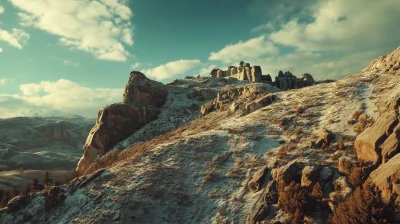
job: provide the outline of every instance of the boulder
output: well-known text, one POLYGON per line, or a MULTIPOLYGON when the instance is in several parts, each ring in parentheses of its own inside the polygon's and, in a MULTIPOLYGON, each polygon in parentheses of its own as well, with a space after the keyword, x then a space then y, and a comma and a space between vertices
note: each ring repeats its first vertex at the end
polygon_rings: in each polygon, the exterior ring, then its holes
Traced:
POLYGON ((313 78, 310 74, 306 73, 304 75, 303 73, 300 77, 300 78, 303 82, 305 86, 310 86, 314 84, 315 82, 313 78))
POLYGON ((291 161, 293 162, 290 162, 286 165, 279 168, 275 169, 272 170, 272 175, 273 179, 278 183, 282 183, 281 182, 285 183, 285 185, 289 185, 296 177, 298 170, 301 170, 301 164, 295 161, 291 161))
POLYGON ((262 168, 255 173, 252 179, 248 184, 249 189, 253 192, 255 192, 259 191, 262 187, 262 185, 263 185, 268 173, 268 166, 267 168, 266 166, 262 168))
POLYGON ((277 97, 276 95, 270 94, 265 96, 253 101, 253 102, 246 104, 245 109, 246 113, 248 114, 253 112, 263 107, 270 105, 274 102, 276 101, 277 97))
POLYGON ((346 175, 350 175, 352 172, 353 168, 355 168, 357 164, 357 160, 356 162, 353 158, 346 156, 341 156, 338 160, 338 171, 341 173, 346 175))
POLYGON ((335 135, 330 130, 323 128, 319 130, 318 133, 319 138, 324 140, 325 144, 329 145, 335 137, 335 135))
POLYGON ((110 150, 114 145, 128 137, 134 132, 156 118, 159 112, 159 108, 165 103, 168 92, 167 87, 161 83, 149 79, 143 74, 139 72, 132 72, 129 80, 125 88, 122 103, 118 103, 107 106, 99 111, 97 122, 90 132, 85 144, 83 148, 84 154, 80 160, 77 167, 77 172, 84 173, 88 168, 97 158, 110 150))
POLYGON ((382 158, 380 146, 391 134, 398 123, 398 116, 396 112, 392 111, 381 115, 377 121, 375 122, 373 126, 365 129, 361 134, 357 136, 354 145, 358 161, 371 162, 374 164, 378 164, 382 161, 381 156, 382 158))
POLYGON ((382 191, 382 195, 385 200, 389 200, 391 196, 395 193, 398 195, 396 199, 397 202, 400 202, 400 154, 398 154, 392 158, 386 163, 381 165, 375 170, 370 174, 369 179, 382 191))
POLYGON ((329 205, 332 210, 335 210, 337 205, 341 202, 342 202, 344 198, 345 198, 353 192, 352 188, 350 188, 346 178, 345 176, 341 176, 332 182, 333 188, 336 190, 329 194, 330 202, 329 200, 329 205))
POLYGON ((210 73, 210 77, 212 78, 216 78, 217 76, 217 71, 220 69, 212 69, 212 71, 210 73))
POLYGON ((305 166, 302 171, 301 186, 306 187, 312 187, 316 182, 320 172, 320 167, 312 166, 305 166))

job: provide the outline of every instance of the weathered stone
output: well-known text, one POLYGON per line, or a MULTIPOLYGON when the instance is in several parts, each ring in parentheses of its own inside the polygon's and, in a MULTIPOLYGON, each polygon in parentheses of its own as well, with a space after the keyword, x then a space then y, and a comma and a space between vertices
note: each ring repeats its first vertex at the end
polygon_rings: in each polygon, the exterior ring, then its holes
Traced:
POLYGON ((251 73, 252 81, 255 82, 260 82, 264 81, 262 79, 262 71, 260 66, 253 66, 251 69, 251 73))
POLYGON ((315 82, 313 78, 310 74, 306 73, 304 75, 303 73, 300 77, 300 78, 304 83, 305 86, 310 86, 314 84, 315 82))
POLYGON ((392 134, 390 135, 380 147, 382 152, 381 151, 382 159, 382 163, 386 163, 388 161, 394 156, 399 153, 400 153, 400 124, 398 124, 393 130, 392 134))
POLYGON ((363 68, 363 72, 374 72, 379 71, 383 73, 392 74, 398 74, 400 70, 400 47, 397 48, 397 49, 390 53, 380 57, 377 59, 373 61, 364 69, 363 68))
POLYGON ((236 75, 238 72, 237 68, 235 67, 230 70, 231 72, 231 76, 236 75))
POLYGON ((379 147, 393 131, 394 128, 398 123, 397 113, 393 111, 392 112, 388 112, 380 116, 380 118, 375 122, 373 126, 365 129, 361 134, 357 136, 354 145, 358 161, 371 162, 374 164, 379 164, 382 160, 381 150, 379 147))
POLYGON ((290 184, 295 178, 297 174, 297 171, 301 169, 301 164, 299 164, 299 163, 294 161, 290 162, 286 165, 279 168, 275 169, 272 170, 272 175, 273 179, 277 181, 278 183, 282 182, 286 185, 290 184))
POLYGON ((302 171, 301 186, 306 187, 312 187, 316 182, 320 172, 320 168, 319 167, 311 166, 305 166, 302 171))
POLYGON ((277 183, 275 180, 271 180, 267 185, 264 192, 263 197, 264 201, 269 204, 277 204, 278 202, 278 198, 277 183))
POLYGON ((333 188, 334 186, 335 191, 329 194, 330 199, 329 204, 330 208, 333 210, 335 210, 337 205, 341 202, 342 202, 344 198, 345 198, 353 192, 352 188, 350 188, 346 178, 345 176, 341 176, 332 182, 333 188))
POLYGON ((327 144, 330 144, 335 137, 335 135, 330 130, 323 128, 319 130, 318 133, 319 138, 325 140, 326 145, 327 144))
POLYGON ((277 97, 276 95, 267 95, 265 96, 253 101, 253 102, 246 104, 245 108, 246 114, 251 113, 263 107, 270 105, 274 102, 276 101, 277 97))
POLYGON ((255 210, 251 216, 249 218, 247 223, 250 224, 257 224, 264 220, 268 215, 270 210, 270 206, 266 203, 264 202, 262 202, 258 204, 255 210))
POLYGON ((356 161, 350 157, 346 156, 341 156, 338 160, 338 171, 343 174, 349 175, 351 174, 354 167, 356 167, 357 163, 357 161, 356 161))
POLYGON ((159 108, 165 103, 168 91, 166 86, 161 83, 148 79, 145 75, 139 72, 132 72, 129 80, 126 86, 122 103, 113 104, 106 107, 99 111, 97 122, 90 132, 83 149, 84 153, 78 164, 77 171, 83 174, 91 164, 96 160, 98 156, 102 155, 111 149, 112 146, 126 138, 134 132, 156 118, 159 112, 159 108))
POLYGON ((217 69, 216 78, 222 78, 223 76, 223 71, 219 69, 218 71, 217 69))
POLYGON ((264 183, 266 177, 268 173, 268 166, 267 168, 266 166, 262 168, 255 173, 252 179, 248 184, 249 189, 253 192, 255 192, 259 191, 264 183))
POLYGON ((220 69, 212 69, 212 71, 210 73, 210 77, 212 78, 216 78, 217 76, 217 71, 220 69))
POLYGON ((397 154, 387 162, 381 165, 375 170, 370 174, 369 179, 382 191, 382 195, 385 200, 389 200, 390 197, 395 193, 398 195, 396 199, 397 202, 400 202, 400 154, 397 154))

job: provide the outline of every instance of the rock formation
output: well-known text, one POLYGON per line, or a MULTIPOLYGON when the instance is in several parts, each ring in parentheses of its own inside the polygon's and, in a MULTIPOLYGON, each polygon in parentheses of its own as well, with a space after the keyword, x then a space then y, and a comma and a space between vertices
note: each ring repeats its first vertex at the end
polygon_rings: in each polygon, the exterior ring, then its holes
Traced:
POLYGON ((98 156, 102 155, 108 151, 113 146, 126 138, 134 132, 156 118, 159 112, 159 108, 165 103, 168 91, 166 86, 161 83, 148 79, 145 75, 139 72, 131 72, 129 80, 125 88, 122 103, 118 103, 107 106, 99 111, 98 118, 96 124, 92 129, 83 148, 84 154, 78 164, 77 171, 83 173, 87 170, 90 165, 96 160, 98 156))
POLYGON ((383 113, 373 125, 373 126, 366 128, 357 138, 354 144, 357 155, 357 160, 365 162, 371 162, 375 165, 386 162, 392 157, 400 151, 400 137, 399 133, 400 133, 399 115, 398 108, 400 104, 400 97, 398 98, 394 98, 387 108, 385 113, 383 113))
POLYGON ((278 75, 273 83, 271 75, 262 75, 262 70, 260 66, 252 66, 248 63, 241 61, 237 67, 233 66, 228 66, 226 71, 219 69, 213 69, 210 73, 210 77, 215 78, 231 77, 242 81, 257 82, 262 82, 270 84, 275 86, 283 90, 294 89, 300 88, 313 85, 315 82, 312 76, 307 73, 303 74, 298 78, 289 72, 285 72, 279 71, 278 75))
POLYGON ((384 73, 392 74, 396 74, 400 72, 400 47, 397 48, 397 49, 390 53, 380 57, 377 59, 371 62, 363 71, 364 72, 378 71, 384 73))

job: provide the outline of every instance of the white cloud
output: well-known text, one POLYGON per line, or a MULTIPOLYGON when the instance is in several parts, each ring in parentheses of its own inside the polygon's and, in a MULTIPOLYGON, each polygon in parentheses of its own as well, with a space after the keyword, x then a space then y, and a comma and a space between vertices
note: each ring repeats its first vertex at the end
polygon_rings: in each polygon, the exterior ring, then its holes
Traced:
POLYGON ((5 11, 4 7, 0 5, 0 14, 1 14, 5 11))
POLYGON ((76 62, 68 60, 64 60, 63 64, 68 66, 79 67, 80 65, 80 63, 78 62, 76 62))
POLYGON ((163 65, 160 65, 154 68, 146 69, 141 70, 141 72, 145 74, 148 77, 158 80, 162 80, 175 77, 181 75, 183 75, 201 65, 201 61, 199 60, 179 60, 177 61, 169 62, 163 65))
POLYGON ((131 69, 136 69, 140 67, 141 65, 141 63, 139 62, 137 62, 131 65, 131 69))
POLYGON ((95 117, 99 109, 108 104, 120 102, 122 98, 123 89, 95 88, 91 88, 83 86, 65 79, 61 79, 55 82, 43 81, 39 83, 24 84, 20 85, 21 93, 12 95, 8 94, 0 94, 0 117, 25 116, 43 116, 77 114, 85 116, 95 117))
POLYGON ((21 46, 26 43, 30 37, 30 35, 24 31, 19 29, 13 28, 11 32, 11 33, 5 30, 1 29, 0 30, 0 41, 2 41, 6 42, 12 46, 16 48, 20 49, 24 48, 21 46))
POLYGON ((244 58, 248 58, 253 59, 270 54, 271 55, 277 54, 279 50, 271 41, 267 40, 265 36, 264 35, 245 41, 246 42, 241 41, 236 44, 227 45, 224 48, 217 52, 211 52, 210 57, 209 55, 209 60, 214 61, 222 61, 228 63, 237 63, 244 58))
POLYGON ((367 0, 355 0, 351 1, 343 0, 334 0, 328 1, 324 0, 314 7, 311 15, 313 19, 311 23, 301 22, 297 17, 283 25, 281 29, 270 34, 270 39, 276 43, 291 46, 303 51, 345 51, 352 52, 355 50, 377 49, 388 45, 392 47, 399 44, 398 39, 400 33, 400 29, 393 29, 400 21, 400 9, 398 0, 387 0, 383 1, 367 0))
POLYGON ((97 58, 102 60, 119 61, 126 61, 130 53, 125 49, 126 45, 133 46, 133 27, 130 20, 133 15, 129 7, 126 6, 127 1, 115 0, 88 1, 84 0, 80 1, 31 0, 10 0, 13 5, 24 12, 18 13, 20 20, 20 24, 24 26, 32 26, 43 30, 51 34, 59 36, 61 44, 93 54, 97 58))
POLYGON ((4 52, 3 51, 2 47, 1 49, 0 47, 0 53, 4 52))

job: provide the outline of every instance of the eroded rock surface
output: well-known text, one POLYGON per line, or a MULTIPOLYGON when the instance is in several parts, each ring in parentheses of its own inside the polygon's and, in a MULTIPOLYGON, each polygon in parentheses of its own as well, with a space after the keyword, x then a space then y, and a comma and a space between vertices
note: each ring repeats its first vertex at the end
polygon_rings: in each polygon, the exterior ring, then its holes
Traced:
POLYGON ((86 171, 89 166, 96 160, 98 156, 103 154, 116 144, 129 136, 134 132, 156 118, 159 112, 159 108, 165 103, 168 91, 166 86, 161 83, 148 79, 145 75, 139 72, 132 72, 125 88, 122 102, 107 106, 99 111, 97 122, 90 132, 86 142, 83 148, 84 154, 78 164, 77 171, 82 173, 86 171))

